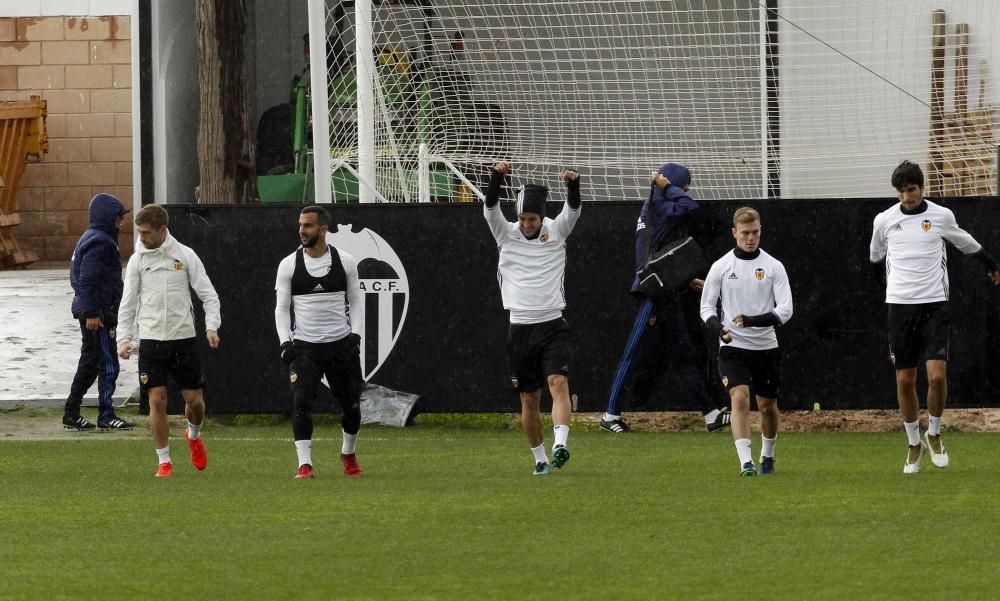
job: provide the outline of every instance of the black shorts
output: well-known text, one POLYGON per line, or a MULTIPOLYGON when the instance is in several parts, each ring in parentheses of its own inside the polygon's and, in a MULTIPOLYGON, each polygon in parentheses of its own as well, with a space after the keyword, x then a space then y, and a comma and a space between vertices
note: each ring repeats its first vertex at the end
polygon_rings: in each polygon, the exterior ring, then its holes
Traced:
POLYGON ((140 340, 138 366, 140 384, 143 390, 167 385, 168 377, 172 378, 183 390, 201 389, 205 383, 195 338, 163 341, 144 339, 140 340))
POLYGON ((359 348, 354 338, 349 336, 337 341, 328 343, 313 343, 297 340, 293 341, 295 356, 289 368, 289 379, 293 396, 297 403, 305 403, 308 407, 315 400, 317 388, 325 375, 332 394, 344 407, 356 407, 360 401, 360 396, 365 386, 362 373, 359 348))
POLYGON ((720 376, 723 384, 728 391, 737 386, 746 385, 750 387, 752 394, 762 398, 777 399, 780 388, 780 368, 781 352, 779 348, 763 350, 751 350, 725 346, 720 348, 718 362, 720 376))
POLYGON ((949 330, 950 322, 947 302, 932 303, 907 305, 903 304, 888 304, 888 334, 890 350, 890 359, 894 364, 896 369, 916 368, 921 357, 925 360, 947 360, 949 347, 949 330))
POLYGON ((510 324, 507 343, 510 383, 516 392, 530 392, 540 389, 550 375, 559 375, 568 376, 573 355, 572 334, 564 318, 536 324, 510 324))

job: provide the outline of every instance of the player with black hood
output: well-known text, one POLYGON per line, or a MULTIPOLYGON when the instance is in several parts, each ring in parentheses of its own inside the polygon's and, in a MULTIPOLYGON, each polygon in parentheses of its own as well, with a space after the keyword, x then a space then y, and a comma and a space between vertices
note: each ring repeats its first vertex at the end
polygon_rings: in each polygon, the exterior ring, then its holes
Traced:
POLYGON ((568 376, 573 352, 570 328, 561 314, 566 305, 563 283, 566 263, 566 241, 580 215, 579 172, 568 170, 561 176, 567 188, 567 202, 555 220, 544 216, 548 190, 545 186, 525 185, 519 191, 516 205, 517 222, 507 222, 499 206, 501 187, 512 166, 507 161, 494 164, 484 207, 484 216, 497 243, 499 253, 498 276, 504 308, 511 312, 507 346, 511 386, 520 395, 523 427, 534 456, 535 466, 534 475, 549 475, 550 466, 545 449, 539 405, 541 385, 547 384, 552 397, 552 419, 554 426, 553 467, 561 468, 570 458, 567 442, 572 408, 569 397, 568 376))
POLYGON ((109 194, 100 193, 93 197, 89 205, 90 227, 80 238, 72 256, 70 279, 75 294, 72 303, 72 315, 79 320, 82 338, 81 355, 64 411, 63 424, 66 429, 91 430, 96 426, 80 414, 83 396, 97 379, 99 402, 98 427, 105 429, 132 429, 134 424, 115 416, 112 400, 120 367, 115 343, 118 307, 123 294, 123 283, 120 251, 117 242, 120 228, 130 210, 125 208, 119 199, 109 194))

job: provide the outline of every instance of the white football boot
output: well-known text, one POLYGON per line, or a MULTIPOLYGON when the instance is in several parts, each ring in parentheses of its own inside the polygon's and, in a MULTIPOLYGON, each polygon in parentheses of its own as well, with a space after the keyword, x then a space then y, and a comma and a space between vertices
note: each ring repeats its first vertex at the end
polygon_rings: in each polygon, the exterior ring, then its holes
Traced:
POLYGON ((934 466, 940 469, 948 468, 949 463, 949 456, 944 446, 940 435, 936 436, 932 436, 925 432, 925 436, 926 446, 929 452, 931 461, 934 466))
POLYGON ((903 470, 903 474, 909 474, 918 473, 921 468, 921 463, 926 449, 926 445, 922 440, 919 444, 908 447, 908 455, 903 470))

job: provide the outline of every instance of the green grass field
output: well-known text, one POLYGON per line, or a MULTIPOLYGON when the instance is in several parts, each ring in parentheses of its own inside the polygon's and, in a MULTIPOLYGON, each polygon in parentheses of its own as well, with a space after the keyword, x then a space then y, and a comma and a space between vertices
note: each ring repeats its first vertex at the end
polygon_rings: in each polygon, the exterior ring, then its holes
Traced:
POLYGON ((905 451, 903 434, 781 434, 774 477, 741 479, 729 433, 638 433, 622 436, 578 428, 571 435, 572 462, 547 478, 531 477, 532 459, 520 432, 496 421, 421 424, 407 429, 364 428, 358 451, 366 475, 350 480, 339 472, 339 428, 328 423, 316 428, 316 480, 294 481, 295 455, 288 425, 207 426, 205 436, 211 464, 202 474, 190 467, 183 440, 171 440, 176 475, 170 480, 154 480, 155 454, 146 435, 77 434, 66 440, 0 439, 0 599, 191 599, 514 600, 735 599, 800 600, 891 599, 996 599, 1000 588, 1000 477, 1000 437, 990 434, 947 433, 953 466, 904 477, 901 468, 905 451))

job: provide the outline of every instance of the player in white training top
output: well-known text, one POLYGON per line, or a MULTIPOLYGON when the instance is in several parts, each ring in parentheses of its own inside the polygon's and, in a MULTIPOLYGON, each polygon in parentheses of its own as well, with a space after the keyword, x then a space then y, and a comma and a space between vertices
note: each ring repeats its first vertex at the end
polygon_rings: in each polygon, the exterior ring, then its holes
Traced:
POLYGON ((759 473, 764 476, 774 472, 774 449, 779 423, 778 396, 780 385, 780 353, 775 327, 786 323, 793 314, 793 303, 788 277, 782 263, 758 247, 761 234, 760 215, 755 209, 744 207, 734 212, 732 232, 737 246, 714 263, 706 277, 701 302, 700 315, 709 328, 720 341, 719 374, 730 395, 732 405, 731 428, 741 468, 740 476, 753 476, 758 473, 753 461, 749 419, 750 395, 752 388, 761 416, 762 443, 759 473), (717 308, 720 297, 722 309, 721 318, 717 308))
POLYGON ((546 383, 552 396, 554 437, 552 466, 560 468, 569 460, 570 454, 567 445, 571 407, 569 396, 568 377, 573 352, 569 327, 561 313, 566 304, 563 284, 566 259, 566 240, 580 215, 579 173, 567 170, 562 176, 567 189, 567 202, 555 220, 544 216, 548 190, 544 186, 524 185, 519 192, 516 205, 517 222, 510 222, 503 216, 499 203, 502 183, 512 168, 507 161, 494 165, 484 207, 484 216, 497 243, 499 254, 498 275, 504 308, 510 311, 508 351, 510 381, 521 400, 523 427, 534 456, 536 476, 550 474, 550 465, 546 454, 539 406, 541 386, 546 383))
POLYGON ((959 227, 951 210, 923 198, 924 177, 919 165, 904 160, 893 172, 891 182, 901 202, 875 216, 870 247, 870 262, 875 263, 885 261, 886 295, 890 356, 896 371, 897 397, 909 445, 903 473, 919 473, 924 452, 930 450, 932 465, 945 469, 949 463, 949 456, 940 437, 940 427, 947 395, 947 367, 949 340, 948 279, 946 241, 966 255, 973 255, 983 263, 993 284, 1000 284, 1000 273, 995 262, 971 235, 959 227), (919 402, 916 391, 917 367, 921 357, 925 363, 928 385, 927 401, 928 427, 922 442, 919 433, 919 402))
POLYGON ((326 376, 331 392, 342 408, 342 442, 341 457, 345 475, 358 477, 363 473, 356 459, 355 448, 361 422, 360 397, 365 385, 360 362, 360 345, 363 329, 363 294, 360 287, 356 262, 352 256, 328 244, 326 238, 331 219, 327 210, 317 205, 303 208, 297 224, 301 247, 280 262, 277 273, 275 319, 282 361, 288 366, 293 402, 292 426, 299 466, 295 479, 313 479, 311 447, 313 429, 312 408, 321 379, 326 376), (294 312, 294 324, 290 317, 290 310, 294 312))

